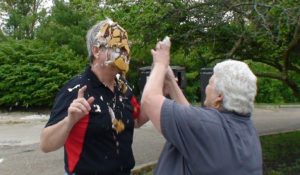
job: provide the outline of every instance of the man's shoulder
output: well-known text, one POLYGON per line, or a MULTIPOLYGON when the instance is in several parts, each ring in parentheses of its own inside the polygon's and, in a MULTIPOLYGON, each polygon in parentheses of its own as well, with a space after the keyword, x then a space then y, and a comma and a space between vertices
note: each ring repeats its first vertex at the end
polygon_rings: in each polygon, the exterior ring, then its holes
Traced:
POLYGON ((204 121, 211 122, 215 122, 220 121, 220 118, 222 118, 222 115, 217 109, 205 107, 197 106, 190 106, 191 110, 194 111, 194 115, 199 116, 199 120, 204 121))
POLYGON ((89 77, 85 77, 87 76, 83 74, 79 74, 72 77, 72 78, 67 81, 66 82, 62 87, 61 89, 63 90, 64 89, 69 91, 70 93, 73 90, 78 89, 84 85, 87 84, 88 78, 89 77))
POLYGON ((81 74, 74 75, 73 77, 66 82, 64 86, 79 84, 86 83, 88 79, 88 78, 85 74, 81 73, 81 74))
POLYGON ((82 75, 76 75, 69 80, 61 87, 56 95, 56 97, 55 101, 60 100, 58 101, 62 100, 67 101, 69 99, 76 97, 77 95, 78 90, 84 85, 86 84, 86 82, 85 78, 82 77, 82 75))
POLYGON ((179 104, 172 100, 166 100, 163 105, 163 110, 165 110, 165 114, 168 115, 170 115, 171 110, 173 114, 179 118, 184 117, 184 120, 194 122, 205 122, 210 123, 219 124, 222 117, 222 114, 217 110, 213 108, 209 108, 205 107, 190 105, 183 105, 179 104))

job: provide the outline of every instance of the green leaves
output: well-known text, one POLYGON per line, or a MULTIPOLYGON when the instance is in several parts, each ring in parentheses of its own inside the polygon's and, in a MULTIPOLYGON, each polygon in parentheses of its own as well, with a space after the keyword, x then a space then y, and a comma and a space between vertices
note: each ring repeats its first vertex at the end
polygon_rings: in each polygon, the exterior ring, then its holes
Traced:
POLYGON ((300 56, 299 52, 300 44, 299 0, 271 1, 251 1, 233 0, 225 1, 215 0, 193 1, 174 0, 170 1, 153 0, 133 1, 128 0, 90 1, 74 0, 67 2, 60 0, 53 1, 53 7, 46 17, 46 11, 34 9, 39 1, 9 1, 5 0, 0 2, 0 9, 8 14, 7 24, 0 33, 0 106, 6 106, 15 105, 17 100, 19 105, 49 105, 60 86, 71 77, 81 71, 86 63, 84 59, 87 55, 85 37, 87 30, 98 21, 108 17, 117 22, 127 30, 131 44, 131 63, 128 75, 129 81, 137 87, 138 81, 138 68, 151 65, 152 61, 150 50, 155 47, 156 42, 162 39, 167 35, 171 37, 172 43, 172 55, 171 64, 185 67, 187 75, 188 87, 184 90, 189 100, 199 101, 199 69, 205 67, 213 67, 217 62, 230 58, 249 62, 257 75, 264 78, 259 78, 259 88, 257 102, 274 102, 279 103, 300 101, 300 56), (11 38, 22 41, 12 41, 11 38), (27 37, 31 40, 23 40, 27 37))
POLYGON ((96 21, 100 19, 104 19, 103 10, 98 7, 98 2, 94 1, 85 2, 81 1, 70 1, 68 4, 61 0, 55 0, 51 15, 42 24, 37 33, 37 38, 45 42, 49 43, 55 47, 60 47, 62 46, 67 47, 72 50, 79 56, 86 57, 87 53, 85 43, 85 36, 88 30, 96 21))
POLYGON ((77 56, 70 50, 65 47, 53 49, 45 45, 43 42, 35 40, 22 40, 18 41, 10 40, 6 42, 0 43, 0 48, 5 48, 0 50, 0 62, 4 64, 0 64, 0 106, 4 106, 9 107, 13 105, 24 107, 38 106, 47 107, 51 106, 55 96, 61 86, 72 77, 82 71, 87 61, 77 56))
POLYGON ((4 31, 11 37, 15 39, 34 39, 36 32, 36 27, 44 20, 46 15, 46 11, 41 5, 41 0, 37 0, 17 1, 3 0, 0 4, 0 11, 6 13, 8 17, 2 18, 5 20, 4 31))

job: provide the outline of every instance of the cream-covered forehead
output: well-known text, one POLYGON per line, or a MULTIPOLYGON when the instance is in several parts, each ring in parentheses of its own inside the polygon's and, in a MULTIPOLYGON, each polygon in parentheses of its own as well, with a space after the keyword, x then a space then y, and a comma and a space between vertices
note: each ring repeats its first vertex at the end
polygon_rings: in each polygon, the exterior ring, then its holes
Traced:
POLYGON ((129 69, 130 57, 130 51, 127 32, 119 25, 115 22, 114 22, 110 19, 106 19, 103 23, 96 36, 96 40, 95 45, 97 47, 102 47, 111 49, 111 51, 106 60, 105 63, 114 65, 116 68, 125 74, 127 73, 129 69))
POLYGON ((98 43, 97 41, 97 46, 103 46, 111 48, 118 48, 122 50, 127 52, 128 56, 130 52, 128 40, 128 36, 126 30, 124 29, 119 25, 115 22, 114 23, 111 19, 107 19, 104 25, 100 29, 96 36, 98 43))

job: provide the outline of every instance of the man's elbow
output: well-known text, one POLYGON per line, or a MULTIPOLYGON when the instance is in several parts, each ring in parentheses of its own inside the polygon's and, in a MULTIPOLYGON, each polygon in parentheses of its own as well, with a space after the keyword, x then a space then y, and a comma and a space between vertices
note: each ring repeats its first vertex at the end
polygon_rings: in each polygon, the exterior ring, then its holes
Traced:
POLYGON ((139 128, 142 126, 138 121, 135 121, 134 128, 138 129, 139 128))
POLYGON ((45 143, 41 141, 39 145, 40 150, 45 153, 47 153, 51 151, 45 144, 45 143))
POLYGON ((141 100, 141 111, 142 113, 147 116, 148 115, 146 115, 148 110, 149 110, 150 107, 151 109, 151 105, 153 102, 153 96, 152 96, 148 93, 144 93, 141 100))
POLYGON ((47 153, 52 151, 54 150, 50 149, 50 147, 46 140, 44 133, 42 133, 40 137, 40 140, 39 147, 42 152, 47 153))

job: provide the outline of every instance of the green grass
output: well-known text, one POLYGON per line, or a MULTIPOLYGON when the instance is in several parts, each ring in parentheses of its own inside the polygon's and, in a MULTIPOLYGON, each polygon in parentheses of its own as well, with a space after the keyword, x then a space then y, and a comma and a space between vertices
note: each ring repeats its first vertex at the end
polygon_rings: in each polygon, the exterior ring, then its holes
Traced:
POLYGON ((292 132, 280 134, 265 136, 260 137, 263 151, 264 173, 266 175, 300 175, 300 131, 296 131, 292 132))

